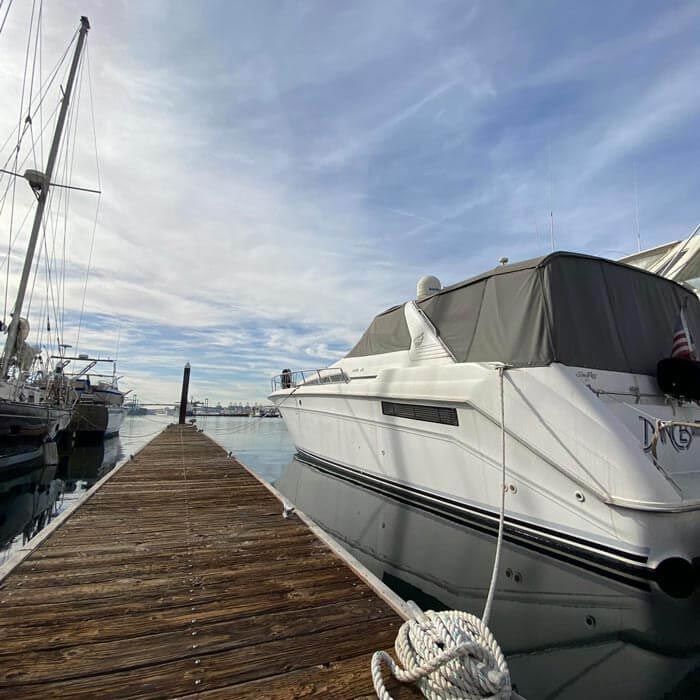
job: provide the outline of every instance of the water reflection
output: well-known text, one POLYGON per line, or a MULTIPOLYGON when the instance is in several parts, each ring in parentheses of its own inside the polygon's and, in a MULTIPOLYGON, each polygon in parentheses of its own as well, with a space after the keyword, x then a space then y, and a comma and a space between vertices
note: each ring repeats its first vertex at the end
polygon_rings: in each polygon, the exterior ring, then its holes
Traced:
POLYGON ((60 482, 56 477, 58 465, 58 456, 55 444, 51 443, 41 447, 5 449, 0 458, 0 549, 5 550, 15 539, 24 543, 41 530, 52 517, 53 507, 60 493, 60 482))
POLYGON ((118 465, 123 459, 146 443, 173 419, 165 416, 130 417, 124 422, 120 436, 91 442, 75 442, 72 436, 40 446, 7 446, 0 448, 0 564, 8 560, 14 552, 42 530, 52 519, 81 500, 95 483, 118 465))
POLYGON ((122 446, 119 437, 115 436, 104 440, 73 445, 61 461, 60 477, 64 483, 64 492, 71 493, 80 490, 87 490, 116 466, 123 456, 122 446))
MULTIPOLYGON (((586 570, 515 544, 504 542, 498 585, 490 626, 506 655, 519 692, 528 698, 555 698, 563 700, 622 698, 679 699, 700 697, 700 592, 696 590, 686 598, 674 598, 664 593, 653 582, 618 579, 586 570)), ((353 484, 294 459, 276 483, 277 488, 404 598, 412 599, 425 608, 455 608, 481 614, 489 585, 495 548, 495 538, 353 484)))

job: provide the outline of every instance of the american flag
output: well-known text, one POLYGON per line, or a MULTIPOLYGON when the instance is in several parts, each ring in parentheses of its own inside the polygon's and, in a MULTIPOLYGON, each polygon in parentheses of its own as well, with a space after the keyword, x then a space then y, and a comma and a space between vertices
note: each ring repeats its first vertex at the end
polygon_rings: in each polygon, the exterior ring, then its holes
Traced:
POLYGON ((687 326, 683 307, 681 307, 678 318, 673 330, 673 344, 671 353, 671 357, 696 360, 695 350, 691 336, 687 326))

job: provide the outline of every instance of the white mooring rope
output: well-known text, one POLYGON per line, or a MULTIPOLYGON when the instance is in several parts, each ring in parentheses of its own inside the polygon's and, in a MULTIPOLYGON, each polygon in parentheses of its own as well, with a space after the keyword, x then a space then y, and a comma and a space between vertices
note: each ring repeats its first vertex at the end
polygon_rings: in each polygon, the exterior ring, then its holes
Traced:
POLYGON ((429 611, 424 612, 412 602, 407 601, 414 618, 405 622, 399 630, 395 643, 395 651, 401 667, 384 651, 376 651, 372 657, 371 670, 375 691, 380 700, 393 700, 386 688, 382 674, 382 664, 386 663, 391 672, 400 682, 415 682, 428 700, 506 700, 518 696, 512 691, 509 670, 504 656, 493 635, 487 626, 497 579, 504 525, 506 480, 504 394, 504 373, 507 367, 499 364, 501 417, 502 475, 502 495, 496 552, 492 576, 482 619, 465 611, 448 610, 439 612, 429 611))

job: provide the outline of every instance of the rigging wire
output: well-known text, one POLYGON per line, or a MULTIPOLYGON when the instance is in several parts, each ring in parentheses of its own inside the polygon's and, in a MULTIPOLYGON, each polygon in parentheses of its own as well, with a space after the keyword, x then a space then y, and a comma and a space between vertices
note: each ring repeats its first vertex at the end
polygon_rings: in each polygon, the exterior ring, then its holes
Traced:
POLYGON ((34 42, 34 48, 30 84, 28 99, 27 112, 26 120, 28 121, 31 138, 32 151, 34 159, 34 167, 37 168, 36 143, 33 133, 33 123, 31 118, 32 106, 32 100, 34 89, 34 82, 36 74, 36 69, 39 40, 42 24, 43 0, 40 0, 34 42))
MULTIPOLYGON (((22 116, 24 112, 24 101, 26 89, 28 61, 30 52, 36 0, 34 0, 28 36, 19 113, 17 126, 8 137, 0 150, 2 152, 15 134, 19 134, 16 145, 4 163, 5 167, 14 159, 14 171, 19 170, 19 157, 22 143, 25 135, 31 123, 31 110, 22 128, 22 116)), ((9 291, 10 261, 12 252, 14 221, 15 216, 16 184, 17 178, 12 178, 8 183, 0 203, 0 216, 3 210, 8 193, 12 190, 8 242, 7 263, 3 312, 3 321, 7 324, 7 318, 9 302, 8 295, 9 291)), ((43 93, 35 109, 41 109, 42 104, 66 57, 71 46, 78 35, 76 31, 66 50, 52 72, 52 74, 39 92, 43 93)), ((22 166, 27 161, 29 154, 22 161, 22 166)), ((14 236, 16 241, 19 232, 14 236)), ((34 143, 34 136, 32 132, 32 138, 34 143)), ((31 106, 31 97, 29 102, 31 106)))
MULTIPOLYGON (((81 307, 77 333, 76 346, 76 352, 79 347, 80 337, 84 315, 86 300, 86 296, 92 261, 96 231, 101 205, 101 193, 97 201, 91 236, 87 267, 85 277, 81 307)), ((98 188, 101 192, 102 188, 101 177, 99 165, 99 154, 97 141, 92 82, 90 64, 89 45, 86 44, 86 48, 85 52, 86 58, 88 90, 90 102, 91 119, 92 127, 98 188)), ((117 355, 119 342, 118 340, 117 349, 117 355)), ((120 322, 120 333, 121 331, 121 320, 120 322)))
MULTIPOLYGON (((0 168, 0 173, 8 174, 13 176, 13 179, 24 178, 24 175, 20 174, 18 171, 25 166, 29 158, 29 154, 28 152, 15 170, 9 170, 4 167, 0 168)), ((7 194, 13 180, 8 179, 5 191, 0 200, 0 214, 1 216, 7 194)), ((50 116, 50 121, 56 114, 60 107, 60 100, 59 100, 50 116)), ((48 128, 49 124, 48 121, 42 128, 41 132, 37 138, 40 139, 43 137, 44 131, 48 128)), ((4 166, 8 165, 12 157, 11 155, 5 162, 4 166)))
MULTIPOLYGON (((78 35, 77 29, 64 52, 64 53, 55 66, 50 75, 40 89, 41 99, 37 105, 34 113, 30 115, 33 118, 41 107, 44 101, 49 94, 49 90, 58 75, 58 73, 78 35)), ((18 131, 19 125, 10 132, 10 133, 0 148, 2 153, 18 131)), ((29 125, 25 122, 23 129, 20 130, 20 135, 17 142, 20 146, 29 125)), ((3 167, 7 167, 12 159, 16 147, 14 145, 12 152, 5 161, 3 167)), ((59 100, 55 112, 60 106, 62 100, 59 100)))
MULTIPOLYGON (((17 167, 22 138, 22 118, 24 111, 24 105, 27 77, 27 72, 33 27, 36 0, 33 0, 28 34, 20 102, 17 131, 20 135, 14 150, 15 171, 17 167)), ((11 253, 11 242, 14 219, 16 191, 16 179, 14 179, 12 185, 12 195, 8 244, 8 260, 11 253)), ((9 263, 8 263, 5 288, 3 314, 3 321, 7 326, 8 298, 9 276, 9 263)))
MULTIPOLYGON (((68 55, 73 44, 78 36, 79 30, 76 30, 66 47, 63 54, 58 60, 47 78, 40 88, 40 102, 37 103, 35 111, 30 116, 33 118, 36 114, 41 104, 49 94, 49 90, 56 79, 60 70, 68 55)), ((0 148, 0 151, 3 151, 13 138, 21 124, 21 117, 17 128, 16 126, 8 136, 3 144, 0 148)), ((22 132, 18 140, 22 140, 22 132)))
MULTIPOLYGON (((6 22, 11 7, 14 0, 8 0, 8 5, 1 23, 0 24, 0 33, 1 35, 6 22)), ((2 9, 2 5, 4 4, 4 0, 0 0, 0 12, 2 9)))
MULTIPOLYGON (((84 51, 80 58, 77 81, 78 89, 75 101, 71 105, 71 121, 68 126, 68 133, 69 139, 71 127, 73 132, 70 143, 71 151, 68 158, 69 140, 66 140, 66 183, 72 183, 75 160, 77 139, 77 129, 79 122, 80 107, 83 84, 83 71, 85 55, 84 51)), ((65 319, 66 277, 68 226, 68 216, 71 194, 71 189, 66 189, 65 204, 63 215, 63 253, 61 283, 62 294, 61 317, 61 337, 65 338, 65 319)))

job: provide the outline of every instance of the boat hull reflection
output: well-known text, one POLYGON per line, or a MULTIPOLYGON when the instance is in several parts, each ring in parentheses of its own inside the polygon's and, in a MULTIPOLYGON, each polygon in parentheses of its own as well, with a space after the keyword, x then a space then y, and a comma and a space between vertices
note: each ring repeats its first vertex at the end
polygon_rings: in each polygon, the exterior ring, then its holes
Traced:
MULTIPOLYGON (((700 676, 700 602, 697 589, 686 598, 672 598, 647 579, 622 579, 613 573, 591 571, 511 542, 504 542, 495 600, 490 626, 506 655, 519 692, 529 698, 559 698, 570 700, 589 698, 699 698, 700 676)), ((415 600, 421 607, 462 609, 481 615, 489 585, 495 550, 496 537, 355 484, 296 457, 276 483, 277 488, 402 597, 415 600)))

